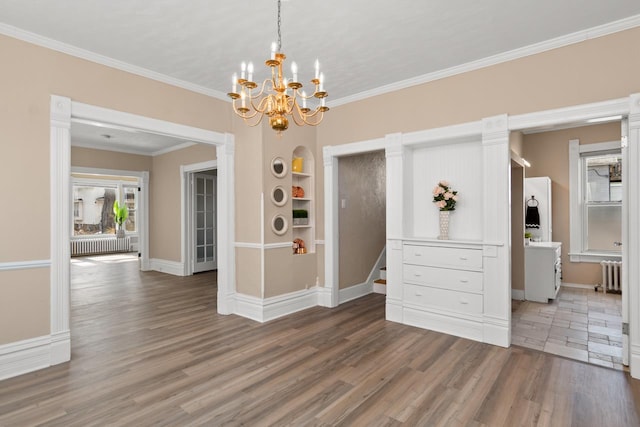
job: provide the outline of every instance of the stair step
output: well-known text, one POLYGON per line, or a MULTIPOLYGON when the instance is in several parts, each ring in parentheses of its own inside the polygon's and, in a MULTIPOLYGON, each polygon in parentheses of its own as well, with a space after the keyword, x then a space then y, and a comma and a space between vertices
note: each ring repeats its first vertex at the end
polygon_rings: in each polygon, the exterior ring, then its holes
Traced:
POLYGON ((373 292, 376 293, 382 294, 386 294, 386 280, 382 279, 378 279, 374 281, 373 286, 373 292))
POLYGON ((385 279, 386 281, 387 275, 386 267, 382 268, 381 268, 379 272, 379 278, 381 279, 385 279))

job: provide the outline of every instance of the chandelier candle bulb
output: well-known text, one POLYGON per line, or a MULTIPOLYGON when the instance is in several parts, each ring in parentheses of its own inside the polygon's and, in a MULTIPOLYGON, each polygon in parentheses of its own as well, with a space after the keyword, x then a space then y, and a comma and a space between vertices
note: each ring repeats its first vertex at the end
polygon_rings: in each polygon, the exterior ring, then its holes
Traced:
POLYGON ((297 73, 298 71, 297 64, 294 62, 292 62, 291 67, 292 72, 293 76, 293 82, 297 82, 298 81, 298 77, 297 73))
POLYGON ((307 108, 307 102, 306 96, 307 96, 305 91, 302 91, 302 108, 305 109, 307 108))
POLYGON ((237 93, 237 73, 234 73, 232 77, 232 93, 237 93))
POLYGON ((272 42, 271 47, 271 54, 270 58, 271 60, 275 60, 275 57, 277 45, 276 42, 272 42))
POLYGON ((320 73, 319 82, 319 90, 320 92, 324 92, 324 73, 320 73))
POLYGON ((315 74, 315 78, 316 80, 319 79, 319 61, 317 58, 314 64, 315 74))
POLYGON ((253 73, 254 69, 253 64, 252 62, 249 62, 247 68, 248 76, 247 80, 249 81, 253 81, 253 73))
POLYGON ((240 77, 243 81, 246 77, 246 70, 247 66, 246 62, 243 61, 241 64, 241 77, 240 77))

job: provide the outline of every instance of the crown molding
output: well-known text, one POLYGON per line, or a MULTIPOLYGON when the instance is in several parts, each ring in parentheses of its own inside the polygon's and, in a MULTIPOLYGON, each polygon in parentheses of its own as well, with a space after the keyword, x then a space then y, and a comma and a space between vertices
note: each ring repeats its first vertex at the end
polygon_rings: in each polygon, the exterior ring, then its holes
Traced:
POLYGON ((640 14, 602 25, 576 32, 531 45, 505 52, 467 63, 404 80, 327 102, 328 106, 335 107, 422 84, 473 71, 510 61, 541 53, 585 41, 634 28, 640 27, 640 14))
POLYGON ((228 97, 224 93, 182 80, 122 61, 105 56, 33 33, 0 22, 0 33, 7 36, 40 46, 86 60, 150 79, 228 102, 228 97))
MULTIPOLYGON (((331 108, 414 86, 469 72, 506 62, 592 39, 635 28, 640 26, 640 14, 609 23, 565 35, 545 41, 456 66, 393 83, 359 93, 336 99, 327 103, 331 108)), ((225 93, 156 72, 64 43, 5 24, 0 22, 0 34, 1 34, 103 65, 215 98, 226 102, 230 102, 225 93)))

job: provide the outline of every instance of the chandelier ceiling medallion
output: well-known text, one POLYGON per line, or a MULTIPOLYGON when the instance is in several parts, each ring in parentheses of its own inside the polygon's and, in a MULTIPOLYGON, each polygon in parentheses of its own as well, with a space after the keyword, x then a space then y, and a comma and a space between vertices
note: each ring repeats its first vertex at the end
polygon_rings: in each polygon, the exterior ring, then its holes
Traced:
POLYGON ((232 90, 228 95, 233 101, 233 108, 236 114, 244 119, 249 126, 255 126, 259 124, 265 115, 269 117, 270 126, 279 134, 288 128, 289 122, 288 116, 299 126, 307 125, 316 126, 322 121, 324 113, 330 109, 325 104, 325 100, 328 94, 324 89, 324 74, 319 71, 319 61, 315 60, 315 77, 310 81, 314 86, 314 94, 308 95, 302 89, 303 85, 298 80, 298 71, 296 63, 292 62, 291 67, 292 77, 288 78, 284 76, 283 67, 286 56, 282 53, 281 32, 281 0, 278 0, 277 28, 278 32, 278 43, 272 43, 270 59, 266 60, 265 65, 271 69, 271 77, 264 80, 258 94, 253 92, 259 85, 253 81, 253 64, 243 62, 241 66, 240 78, 235 72, 232 78, 232 90), (313 107, 311 105, 314 101, 319 104, 313 107))

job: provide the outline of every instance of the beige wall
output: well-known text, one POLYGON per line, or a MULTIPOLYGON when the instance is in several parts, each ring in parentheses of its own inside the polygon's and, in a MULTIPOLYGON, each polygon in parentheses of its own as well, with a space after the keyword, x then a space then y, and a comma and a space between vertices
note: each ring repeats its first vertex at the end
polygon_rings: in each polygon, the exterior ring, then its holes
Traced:
POLYGON ((132 171, 151 171, 152 157, 148 156, 94 149, 81 147, 71 147, 71 167, 84 167, 132 171))
POLYGON ((552 179, 552 211, 553 241, 562 242, 563 281, 569 283, 596 284, 601 282, 601 269, 599 264, 589 263, 571 263, 568 256, 570 239, 569 212, 570 203, 569 194, 569 139, 579 139, 581 144, 586 144, 619 140, 621 136, 621 123, 611 123, 609 124, 588 126, 557 131, 525 135, 524 140, 524 157, 531 163, 531 167, 526 170, 526 177, 547 176, 552 179))
POLYGON ((49 268, 34 268, 32 269, 0 271, 0 345, 12 342, 49 334, 50 304, 49 277, 50 272, 49 268))
POLYGON ((339 200, 344 200, 347 205, 344 209, 339 201, 339 282, 341 289, 366 282, 369 275, 386 243, 386 191, 385 154, 383 150, 354 156, 343 157, 339 159, 338 165, 339 175, 339 200))
MULTIPOLYGON (((231 114, 228 103, 152 80, 107 67, 4 36, 0 36, 0 51, 2 55, 2 66, 0 70, 0 142, 0 183, 15 183, 15 177, 20 176, 20 185, 2 184, 1 197, 20 206, 21 214, 10 221, 0 221, 0 234, 5 242, 11 241, 12 245, 0 245, 0 263, 50 259, 49 160, 50 130, 49 106, 51 94, 68 97, 76 101, 116 110, 220 132, 231 131, 231 114)), ((9 311, 3 310, 0 325, 0 344, 49 333, 49 269, 29 269, 17 271, 0 271, 0 301, 11 306, 9 311)), ((176 259, 172 251, 169 259, 176 259)), ((161 253, 154 256, 165 256, 161 253)))
MULTIPOLYGON (((0 36, 2 63, 0 70, 0 141, 0 182, 11 183, 20 175, 20 185, 3 185, 1 197, 21 206, 21 215, 9 221, 0 221, 0 235, 13 245, 0 245, 0 263, 49 259, 50 214, 49 209, 49 106, 51 94, 69 97, 76 101, 116 110, 220 132, 235 132, 237 137, 236 153, 251 155, 254 145, 250 145, 243 152, 241 133, 250 131, 231 119, 232 113, 228 103, 159 82, 110 68, 4 36, 0 36)), ((317 130, 316 161, 316 239, 324 239, 322 147, 380 137, 388 133, 412 131, 465 122, 503 113, 516 114, 622 97, 640 91, 637 71, 640 67, 640 27, 502 64, 333 108, 317 130)), ((0 301, 15 301, 9 328, 5 322, 0 323, 0 343, 13 341, 16 336, 25 337, 35 336, 49 330, 49 316, 42 316, 35 302, 48 300, 49 278, 40 271, 25 270, 23 280, 33 284, 26 295, 15 287, 5 285, 14 281, 11 272, 0 272, 0 301)), ((173 219, 161 216, 151 229, 152 256, 177 261, 180 248, 174 247, 176 233, 173 219)), ((254 174, 262 175, 262 171, 249 168, 236 172, 236 201, 241 195, 252 194, 249 203, 256 204, 254 174)), ((237 236, 243 236, 242 227, 256 227, 255 211, 248 209, 250 221, 239 221, 240 213, 236 217, 237 236)), ((161 182, 175 188, 176 173, 169 171, 166 176, 155 183, 164 191, 161 182)), ((260 268, 260 263, 252 256, 242 268, 260 268)), ((266 160, 263 155, 261 161, 251 163, 252 168, 260 167, 266 160)), ((246 238, 252 242, 255 235, 253 228, 246 238)), ((316 256, 318 270, 322 270, 320 256, 316 256)))
POLYGON ((149 258, 181 262, 181 185, 180 166, 208 161, 216 159, 216 148, 212 145, 198 144, 193 146, 161 155, 152 157, 152 166, 149 181, 149 258))
POLYGON ((524 290, 525 271, 524 268, 524 258, 525 250, 523 241, 524 239, 524 176, 525 171, 523 167, 512 161, 511 166, 511 231, 511 281, 512 289, 524 290))

